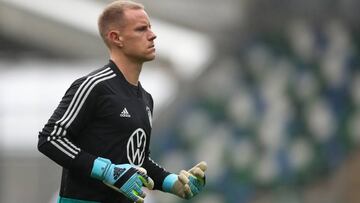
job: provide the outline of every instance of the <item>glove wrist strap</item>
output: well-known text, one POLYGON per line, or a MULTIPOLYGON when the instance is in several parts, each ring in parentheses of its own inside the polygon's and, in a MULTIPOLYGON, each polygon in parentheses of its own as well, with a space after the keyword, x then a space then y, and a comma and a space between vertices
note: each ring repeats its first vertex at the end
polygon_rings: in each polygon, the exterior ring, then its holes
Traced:
POLYGON ((163 191, 166 192, 170 193, 175 183, 178 179, 178 176, 175 174, 169 174, 164 180, 162 186, 163 191))
POLYGON ((91 177, 95 178, 99 180, 103 180, 104 179, 104 175, 111 164, 111 161, 108 159, 103 158, 99 157, 94 162, 93 167, 91 173, 91 177))

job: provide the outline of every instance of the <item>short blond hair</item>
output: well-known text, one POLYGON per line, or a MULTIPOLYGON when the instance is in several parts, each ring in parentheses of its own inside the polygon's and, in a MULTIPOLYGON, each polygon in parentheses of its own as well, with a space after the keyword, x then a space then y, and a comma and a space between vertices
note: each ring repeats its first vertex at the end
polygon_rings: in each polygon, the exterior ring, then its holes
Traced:
POLYGON ((107 5, 101 14, 98 19, 98 25, 99 33, 105 43, 110 48, 110 44, 107 37, 107 34, 111 29, 120 27, 124 25, 124 11, 128 9, 144 9, 144 7, 142 4, 131 1, 127 1, 117 0, 107 5))

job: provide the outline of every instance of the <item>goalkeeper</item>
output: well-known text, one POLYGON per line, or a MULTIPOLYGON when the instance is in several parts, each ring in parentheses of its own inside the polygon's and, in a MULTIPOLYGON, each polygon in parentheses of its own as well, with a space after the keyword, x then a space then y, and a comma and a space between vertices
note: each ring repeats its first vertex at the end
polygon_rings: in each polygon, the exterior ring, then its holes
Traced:
POLYGON ((98 24, 100 34, 109 50, 110 58, 108 64, 74 81, 70 86, 52 115, 42 130, 39 134, 38 150, 63 167, 60 191, 58 203, 94 203, 98 202, 111 203, 143 202, 145 197, 143 187, 159 190, 174 194, 185 199, 190 199, 201 191, 205 184, 205 177, 206 163, 202 162, 187 171, 183 170, 178 174, 169 173, 151 159, 149 149, 152 125, 153 100, 151 95, 145 91, 138 80, 144 62, 153 60, 155 56, 155 49, 154 42, 156 35, 152 32, 149 18, 142 5, 131 1, 115 1, 107 6, 99 17, 98 24))

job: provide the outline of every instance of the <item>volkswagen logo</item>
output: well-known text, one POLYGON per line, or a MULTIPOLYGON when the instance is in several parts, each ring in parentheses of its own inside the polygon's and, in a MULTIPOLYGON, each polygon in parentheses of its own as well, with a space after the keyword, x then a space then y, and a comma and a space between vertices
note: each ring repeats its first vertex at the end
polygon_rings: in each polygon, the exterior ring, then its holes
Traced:
POLYGON ((140 128, 139 128, 135 130, 130 137, 127 144, 127 156, 129 163, 135 166, 140 166, 143 164, 145 157, 146 136, 146 134, 144 130, 140 128))

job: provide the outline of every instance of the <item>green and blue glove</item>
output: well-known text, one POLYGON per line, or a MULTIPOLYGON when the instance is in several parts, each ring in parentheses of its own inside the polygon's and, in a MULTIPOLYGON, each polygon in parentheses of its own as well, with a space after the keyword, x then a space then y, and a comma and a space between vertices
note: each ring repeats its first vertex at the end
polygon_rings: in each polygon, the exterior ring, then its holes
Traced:
POLYGON ((122 164, 116 165, 111 163, 110 159, 97 158, 94 162, 91 174, 91 177, 95 178, 101 181, 108 186, 121 193, 131 200, 137 203, 143 203, 146 195, 142 189, 142 185, 150 189, 153 189, 154 183, 150 177, 146 175, 146 170, 143 168, 135 168, 129 164, 122 164))
POLYGON ((205 185, 205 172, 207 168, 207 165, 204 161, 199 163, 189 170, 188 171, 182 170, 180 171, 179 175, 173 174, 168 175, 164 180, 163 185, 163 190, 170 193, 174 194, 184 199, 190 199, 200 193, 205 185))

